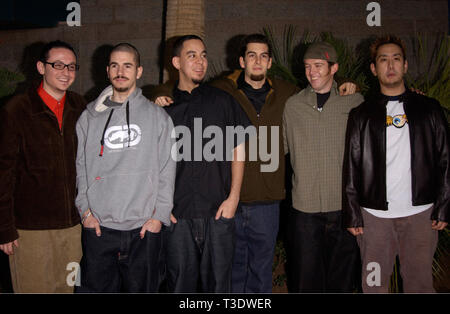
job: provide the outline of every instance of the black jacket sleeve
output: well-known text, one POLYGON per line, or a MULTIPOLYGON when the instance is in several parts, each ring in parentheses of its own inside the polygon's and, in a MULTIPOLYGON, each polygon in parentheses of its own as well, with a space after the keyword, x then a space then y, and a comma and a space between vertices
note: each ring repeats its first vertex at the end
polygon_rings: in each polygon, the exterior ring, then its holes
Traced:
POLYGON ((437 155, 438 173, 440 175, 436 200, 431 218, 432 220, 436 220, 450 222, 450 140, 448 123, 444 113, 440 105, 436 100, 435 107, 437 107, 433 111, 433 115, 435 139, 435 148, 437 155))
POLYGON ((353 108, 348 117, 347 125, 345 145, 344 162, 343 166, 342 203, 343 227, 346 228, 364 227, 361 211, 358 194, 360 186, 361 157, 360 140, 360 136, 359 129, 356 117, 356 112, 357 108, 353 108))

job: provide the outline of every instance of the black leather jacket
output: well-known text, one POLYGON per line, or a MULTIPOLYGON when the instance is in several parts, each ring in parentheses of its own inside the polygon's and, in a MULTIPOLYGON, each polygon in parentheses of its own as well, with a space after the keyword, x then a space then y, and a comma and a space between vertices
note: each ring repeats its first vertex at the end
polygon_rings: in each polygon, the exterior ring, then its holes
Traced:
MULTIPOLYGON (((386 186, 386 111, 387 97, 381 95, 366 101, 350 112, 347 125, 346 142, 343 170, 343 223, 346 228, 364 226, 361 211, 361 207, 383 210, 387 210, 386 186)), ((434 203, 431 219, 449 222, 450 192, 450 148, 448 123, 438 101, 437 100, 413 93, 408 90, 402 97, 405 113, 408 119, 411 147, 412 205, 422 205, 434 203)))

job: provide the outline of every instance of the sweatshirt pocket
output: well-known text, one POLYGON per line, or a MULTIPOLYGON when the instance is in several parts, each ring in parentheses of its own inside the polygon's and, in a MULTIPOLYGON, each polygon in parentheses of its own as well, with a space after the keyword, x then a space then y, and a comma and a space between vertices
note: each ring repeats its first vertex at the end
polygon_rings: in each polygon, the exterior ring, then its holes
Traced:
POLYGON ((138 173, 109 175, 96 178, 87 190, 87 194, 89 206, 102 223, 120 223, 139 220, 145 218, 150 218, 152 205, 155 201, 155 193, 151 177, 149 172, 140 172, 138 173))

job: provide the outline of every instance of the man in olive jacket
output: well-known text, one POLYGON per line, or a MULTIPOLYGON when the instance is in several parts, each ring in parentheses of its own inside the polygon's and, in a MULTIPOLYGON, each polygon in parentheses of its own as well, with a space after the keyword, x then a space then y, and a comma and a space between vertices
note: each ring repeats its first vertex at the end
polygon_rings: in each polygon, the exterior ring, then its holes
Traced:
POLYGON ((75 123, 85 107, 85 101, 81 96, 67 90, 74 81, 78 68, 76 54, 71 46, 61 41, 46 44, 36 67, 43 78, 39 87, 30 89, 27 93, 12 98, 2 109, 0 115, 0 177, 0 249, 9 256, 13 288, 15 292, 51 293, 72 292, 74 286, 69 286, 66 279, 69 273, 66 269, 70 269, 81 260, 81 236, 80 218, 74 203, 76 178, 75 161, 77 142, 75 131, 75 123))
POLYGON ((346 123, 349 111, 363 101, 363 96, 357 93, 340 97, 334 77, 339 67, 337 53, 333 46, 325 42, 318 42, 310 45, 304 55, 305 74, 309 82, 309 87, 288 99, 283 116, 283 128, 285 143, 285 151, 289 152, 293 171, 292 182, 292 207, 289 211, 286 230, 287 274, 289 292, 325 292, 330 293, 345 292, 350 293, 356 288, 357 282, 359 253, 356 241, 341 225, 341 185, 346 123))

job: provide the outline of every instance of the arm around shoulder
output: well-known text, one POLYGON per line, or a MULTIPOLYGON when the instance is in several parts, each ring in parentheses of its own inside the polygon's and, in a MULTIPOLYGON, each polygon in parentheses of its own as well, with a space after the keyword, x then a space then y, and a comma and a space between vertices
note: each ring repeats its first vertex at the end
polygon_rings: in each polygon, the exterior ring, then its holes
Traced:
POLYGON ((165 96, 172 98, 173 98, 173 90, 175 86, 175 82, 171 81, 167 81, 167 82, 154 87, 146 97, 153 102, 155 102, 158 97, 165 96))

